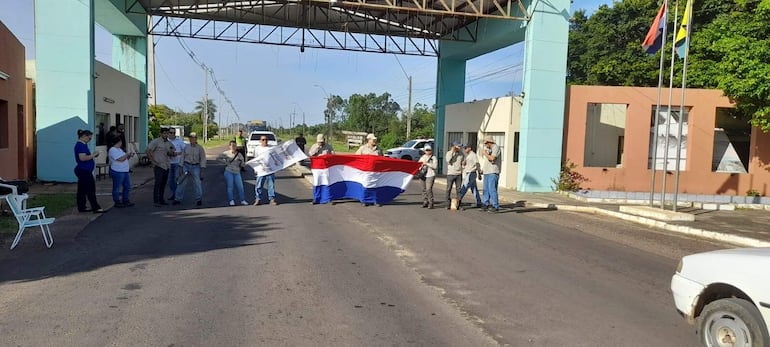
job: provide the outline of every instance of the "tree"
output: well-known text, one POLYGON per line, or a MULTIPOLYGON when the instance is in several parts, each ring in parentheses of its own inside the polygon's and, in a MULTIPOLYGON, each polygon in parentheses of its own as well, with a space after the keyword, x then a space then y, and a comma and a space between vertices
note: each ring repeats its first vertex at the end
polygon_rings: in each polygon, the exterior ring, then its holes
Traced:
POLYGON ((721 89, 726 95, 737 103, 738 114, 742 114, 755 126, 766 132, 770 131, 770 58, 770 4, 770 0, 741 0, 737 2, 738 8, 718 16, 710 23, 692 35, 690 56, 692 60, 688 68, 688 84, 721 89))
MULTIPOLYGON (((207 102, 208 103, 207 108, 208 115, 207 122, 210 124, 215 122, 215 115, 217 111, 217 107, 212 99, 208 99, 207 102)), ((196 101, 196 105, 194 109, 198 114, 201 118, 201 124, 203 121, 202 115, 204 110, 204 102, 200 100, 196 101)))
POLYGON ((350 128, 362 131, 382 134, 386 133, 391 120, 397 118, 397 113, 400 109, 400 105, 391 99, 391 95, 386 92, 379 96, 373 93, 370 93, 366 95, 354 94, 349 97, 345 110, 347 115, 347 123, 350 128))

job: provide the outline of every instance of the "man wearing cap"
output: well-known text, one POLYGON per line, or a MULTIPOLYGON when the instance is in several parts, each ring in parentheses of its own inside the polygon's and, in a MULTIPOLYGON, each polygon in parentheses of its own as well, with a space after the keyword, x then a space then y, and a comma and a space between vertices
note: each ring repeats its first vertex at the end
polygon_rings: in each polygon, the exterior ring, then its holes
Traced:
MULTIPOLYGON (((259 176, 256 178, 255 189, 255 201, 254 206, 263 205, 266 203, 262 201, 262 193, 266 186, 268 202, 271 205, 277 205, 275 190, 275 172, 264 176, 259 176)), ((260 138, 260 145, 255 150, 255 158, 259 158, 261 154, 269 151, 270 149, 268 145, 268 139, 264 134, 260 138)))
POLYGON ((369 133, 366 137, 367 143, 363 145, 357 150, 356 155, 369 155, 384 156, 382 151, 377 144, 377 137, 373 133, 369 133))
POLYGON ((146 152, 148 158, 154 167, 154 180, 153 201, 156 207, 163 205, 168 205, 163 199, 163 195, 167 183, 170 164, 169 156, 174 155, 174 146, 168 140, 169 128, 160 128, 161 136, 152 140, 148 145, 146 152))
POLYGON ((435 171, 437 168, 437 160, 433 154, 432 148, 429 144, 424 147, 425 154, 418 160, 423 166, 427 167, 427 171, 425 173, 425 177, 421 179, 422 183, 423 202, 422 207, 425 208, 433 209, 434 205, 433 192, 433 188, 435 177, 435 171))
POLYGON ((201 181, 203 177, 202 169, 206 169, 206 155, 205 151, 201 145, 197 144, 197 133, 191 132, 189 136, 190 145, 186 146, 181 154, 181 158, 184 172, 186 173, 187 177, 183 179, 176 191, 175 196, 174 205, 178 205, 182 202, 187 185, 192 182, 195 194, 196 206, 202 206, 202 188, 201 181))
POLYGON ((182 139, 176 136, 176 129, 169 129, 168 141, 173 145, 174 149, 175 155, 170 157, 170 165, 169 170, 168 185, 171 191, 171 195, 169 196, 168 200, 175 200, 175 195, 177 187, 177 179, 181 172, 179 168, 181 159, 181 155, 185 147, 185 143, 182 139))
POLYGON ((308 153, 310 157, 320 156, 321 155, 334 154, 334 151, 331 145, 326 143, 324 134, 318 134, 316 139, 316 143, 312 145, 308 153))
POLYGON ((480 153, 486 160, 482 161, 483 183, 483 195, 482 199, 483 209, 492 213, 499 211, 498 190, 498 185, 500 169, 500 159, 501 151, 499 147, 495 142, 493 136, 486 136, 484 139, 484 149, 480 153))
MULTIPOLYGON (((447 163, 446 172, 446 201, 447 203, 446 208, 451 209, 451 195, 453 184, 456 191, 456 196, 459 201, 462 176, 462 164, 465 159, 464 154, 461 149, 461 145, 459 141, 452 141, 450 150, 446 153, 445 158, 447 163)), ((457 209, 461 209, 459 205, 457 209)))
POLYGON ((476 180, 479 168, 479 161, 477 156, 470 145, 465 145, 464 149, 465 153, 465 161, 463 167, 463 178, 458 200, 459 200, 458 205, 462 207, 462 200, 469 189, 474 196, 475 194, 476 207, 482 207, 482 202, 477 185, 476 180))

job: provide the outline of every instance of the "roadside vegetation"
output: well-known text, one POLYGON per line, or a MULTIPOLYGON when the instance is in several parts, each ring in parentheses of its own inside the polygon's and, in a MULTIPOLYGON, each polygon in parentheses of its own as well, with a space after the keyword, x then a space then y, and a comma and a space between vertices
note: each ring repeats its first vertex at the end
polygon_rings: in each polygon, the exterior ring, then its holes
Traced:
MULTIPOLYGON (((27 202, 27 207, 45 207, 45 212, 47 217, 59 217, 71 213, 76 205, 74 193, 55 193, 51 194, 39 194, 30 197, 27 202)), ((0 214, 0 235, 7 238, 7 234, 14 235, 18 229, 18 223, 6 204, 2 203, 2 209, 3 213, 0 214)))

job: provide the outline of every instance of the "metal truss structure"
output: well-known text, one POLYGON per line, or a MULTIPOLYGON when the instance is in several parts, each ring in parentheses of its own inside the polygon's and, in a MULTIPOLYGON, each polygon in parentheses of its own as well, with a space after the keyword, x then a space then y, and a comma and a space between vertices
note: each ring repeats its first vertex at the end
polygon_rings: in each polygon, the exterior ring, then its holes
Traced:
POLYGON ((475 42, 480 18, 507 20, 530 20, 522 0, 245 0, 239 1, 217 0, 126 0, 127 13, 149 14, 153 19, 148 33, 155 35, 294 46, 303 50, 307 47, 354 51, 432 56, 438 56, 438 40, 475 42))

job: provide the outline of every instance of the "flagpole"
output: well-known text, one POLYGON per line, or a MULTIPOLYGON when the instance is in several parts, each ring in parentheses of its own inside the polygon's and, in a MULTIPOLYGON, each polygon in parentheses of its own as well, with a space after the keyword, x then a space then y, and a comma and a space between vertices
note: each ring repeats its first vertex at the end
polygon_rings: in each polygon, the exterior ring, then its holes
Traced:
MULTIPOLYGON (((649 202, 651 208, 654 204, 654 196, 656 176, 656 167, 658 136, 659 118, 661 103, 663 78, 665 55, 665 49, 662 49, 659 65, 659 71, 658 92, 657 97, 656 112, 654 116, 653 141, 651 172, 650 195, 649 202)), ((667 40, 667 15, 663 28, 663 37, 661 47, 665 47, 667 40)), ((666 12, 668 12, 668 0, 664 0, 665 4, 666 12)))
MULTIPOLYGON (((681 144, 682 140, 685 98, 686 86, 687 68, 690 38, 692 18, 692 9, 688 6, 689 14, 687 21, 684 58, 683 63, 682 88, 681 92, 680 113, 678 128, 678 149, 676 159, 675 177, 674 200, 673 211, 676 212, 677 208, 679 185, 680 174, 681 144)), ((692 0, 688 0, 688 5, 690 6, 692 0)))
MULTIPOLYGON (((667 109, 665 138, 664 159, 664 164, 662 181, 661 204, 661 209, 665 209, 665 202, 668 168, 668 159, 671 116, 671 106, 673 95, 673 81, 674 73, 675 51, 675 45, 672 43, 671 58, 669 85, 669 95, 667 109)), ((675 7, 675 13, 674 28, 677 28, 678 18, 678 8, 679 0, 676 0, 675 7)))

